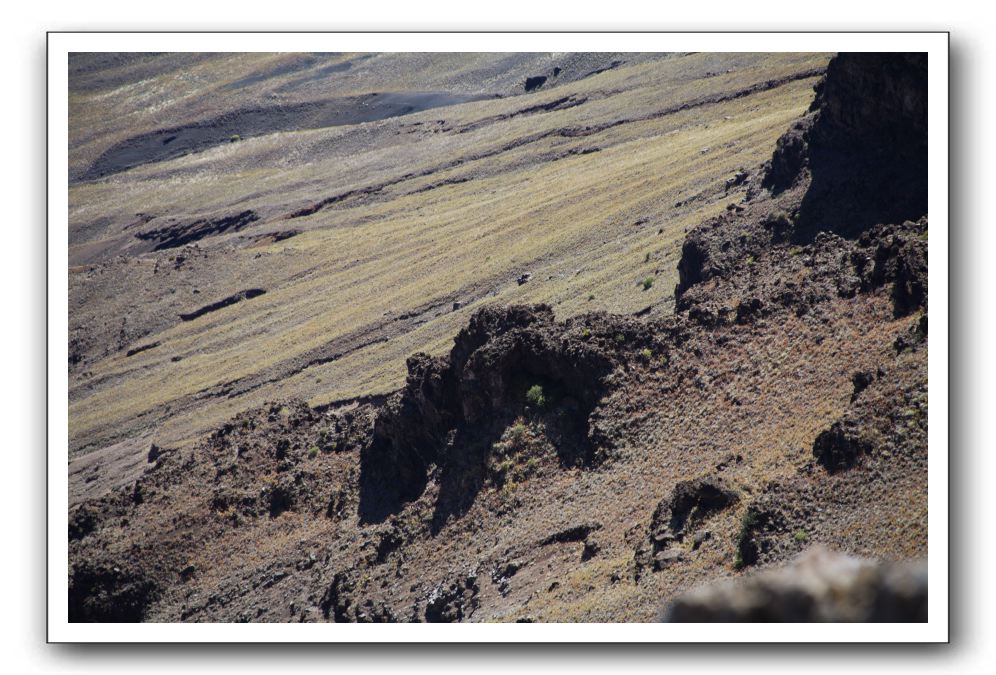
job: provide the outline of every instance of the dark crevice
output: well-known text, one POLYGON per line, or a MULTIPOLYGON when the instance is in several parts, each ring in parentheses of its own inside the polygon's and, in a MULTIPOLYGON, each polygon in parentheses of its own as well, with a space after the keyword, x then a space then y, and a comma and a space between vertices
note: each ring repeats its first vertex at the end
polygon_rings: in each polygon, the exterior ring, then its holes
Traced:
POLYGON ((266 290, 255 288, 241 291, 216 302, 204 306, 190 313, 180 314, 180 318, 184 321, 190 321, 198 318, 204 315, 252 298, 258 297, 266 293, 266 290))

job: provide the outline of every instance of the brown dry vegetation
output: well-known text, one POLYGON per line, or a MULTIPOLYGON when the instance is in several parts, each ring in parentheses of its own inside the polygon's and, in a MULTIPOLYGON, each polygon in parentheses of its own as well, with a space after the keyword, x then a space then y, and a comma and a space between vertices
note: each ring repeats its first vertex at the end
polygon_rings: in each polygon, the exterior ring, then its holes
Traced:
MULTIPOLYGON (((701 583, 785 561, 813 543, 877 558, 907 559, 926 553, 926 216, 844 237, 790 229, 825 178, 820 160, 860 157, 861 149, 818 146, 831 131, 861 136, 865 118, 849 129, 806 113, 828 54, 697 54, 563 59, 563 78, 522 94, 525 77, 550 73, 559 61, 550 56, 420 55, 335 56, 293 69, 295 55, 142 58, 84 70, 72 95, 70 217, 70 381, 71 615, 161 621, 651 621, 667 600, 701 583), (126 139, 274 100, 292 103, 372 91, 443 91, 480 99, 367 123, 264 134, 85 181, 86 166, 126 139), (776 142, 794 122, 809 144, 784 189, 766 186, 788 144, 776 142), (681 499, 705 485, 722 487, 723 503, 679 513, 681 499), (192 245, 154 250, 152 242, 221 227, 192 245), (214 302, 220 308, 182 320, 214 302)), ((816 100, 827 111, 853 94, 829 87, 816 100)), ((899 116, 886 100, 878 114, 899 116)), ((824 218, 832 233, 847 228, 824 218)))
MULTIPOLYGON (((812 76, 740 98, 640 121, 688 102, 704 102, 775 79, 796 77, 826 64, 823 55, 698 55, 639 63, 531 94, 465 104, 362 125, 263 136, 70 187, 71 263, 104 259, 137 243, 128 227, 140 212, 164 221, 254 209, 263 217, 248 229, 200 242, 200 250, 175 271, 168 260, 174 249, 114 260, 71 274, 71 336, 77 328, 93 342, 84 364, 73 371, 70 393, 71 449, 97 449, 154 424, 164 443, 188 442, 237 412, 270 399, 294 395, 316 404, 395 389, 402 381, 404 359, 415 350, 441 353, 469 313, 484 303, 549 302, 563 317, 595 309, 628 313, 653 304, 668 312, 683 231, 725 207, 724 182, 739 168, 765 160, 775 139, 812 99, 812 76), (395 180, 383 193, 334 205, 307 217, 284 220, 288 213, 331 195, 395 180), (248 287, 264 287, 268 294, 187 323, 175 316, 248 287), (589 99, 582 106, 487 123, 491 118, 568 96, 589 99), (270 246, 247 247, 243 236, 294 227, 305 233, 270 246), (261 383, 244 394, 217 396, 230 381, 256 377, 261 383), (556 130, 626 122, 580 138, 561 137, 556 130), (647 293, 636 286, 649 273, 662 277, 647 293), (160 346, 126 358, 126 350, 154 340, 160 346), (597 153, 559 157, 576 148, 599 148, 597 153), (514 278, 529 270, 533 282, 519 287, 514 278), (468 181, 416 192, 454 177, 468 181), (314 349, 329 361, 307 367, 314 349), (460 134, 460 127, 484 120, 480 128, 460 134)), ((144 109, 148 101, 129 88, 79 96, 83 110, 144 109), (104 109, 82 105, 88 96, 115 101, 104 109)), ((213 75, 223 82, 234 76, 223 67, 213 75)), ((159 76, 172 86, 176 74, 159 76)))

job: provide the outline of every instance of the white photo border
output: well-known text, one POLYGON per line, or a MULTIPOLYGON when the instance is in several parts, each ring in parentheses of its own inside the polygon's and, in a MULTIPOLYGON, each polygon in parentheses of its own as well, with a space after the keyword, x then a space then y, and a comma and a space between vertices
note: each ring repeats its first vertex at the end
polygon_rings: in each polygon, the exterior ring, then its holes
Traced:
POLYGON ((949 34, 941 32, 480 32, 52 32, 48 34, 48 237, 47 280, 48 284, 47 573, 47 638, 49 642, 182 643, 384 642, 389 643, 451 642, 592 643, 635 642, 808 643, 940 643, 949 642, 949 314, 949 106, 949 34), (382 51, 401 52, 702 51, 725 52, 926 52, 928 56, 928 193, 931 215, 928 280, 931 293, 928 430, 928 445, 933 451, 928 477, 929 587, 928 622, 919 624, 802 624, 782 624, 775 630, 764 624, 434 624, 84 624, 68 622, 68 369, 68 54, 72 52, 144 52, 148 51, 219 52, 382 51))

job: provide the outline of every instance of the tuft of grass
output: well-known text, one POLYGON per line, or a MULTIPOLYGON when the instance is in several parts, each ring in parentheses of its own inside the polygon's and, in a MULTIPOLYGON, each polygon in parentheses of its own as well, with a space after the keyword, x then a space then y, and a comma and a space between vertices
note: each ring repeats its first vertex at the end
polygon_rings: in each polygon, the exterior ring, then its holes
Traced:
POLYGON ((319 452, 319 448, 316 446, 312 446, 309 450, 308 454, 309 458, 313 459, 318 456, 319 452))
POLYGON ((521 446, 526 441, 528 434, 528 429, 525 424, 518 422, 509 428, 508 433, 509 439, 514 445, 521 446))
POLYGON ((649 263, 651 259, 651 254, 652 253, 648 252, 645 254, 644 263, 649 263))
POLYGON ((653 276, 647 276, 641 283, 644 291, 646 291, 653 287, 655 280, 653 276))
MULTIPOLYGON (((751 97, 733 100, 696 112, 713 121, 737 114, 747 105, 766 106, 745 140, 738 125, 715 125, 704 132, 698 125, 679 125, 674 135, 645 138, 642 125, 625 125, 613 131, 621 143, 639 139, 631 153, 617 153, 598 161, 612 164, 592 171, 572 172, 568 193, 579 199, 548 200, 543 187, 559 176, 558 163, 535 162, 525 173, 504 171, 486 180, 491 194, 509 195, 498 202, 482 198, 478 182, 403 197, 404 207, 373 205, 349 211, 348 226, 316 230, 301 235, 302 254, 286 259, 275 256, 254 261, 260 274, 295 281, 273 287, 267 296, 231 311, 233 321, 192 321, 170 329, 170 344, 195 354, 199 344, 227 345, 222 351, 191 356, 164 368, 143 369, 120 379, 112 376, 123 362, 113 355, 94 364, 93 373, 114 383, 70 404, 74 447, 101 443, 109 436, 134 428, 169 402, 238 378, 247 377, 366 326, 386 311, 410 312, 426 293, 450 293, 480 282, 480 241, 488 241, 495 274, 517 268, 511 261, 549 256, 601 226, 620 194, 635 205, 660 196, 647 184, 644 166, 653 165, 674 184, 674 194, 688 194, 700 183, 720 180, 732 166, 707 165, 689 172, 689 160, 705 145, 717 147, 742 139, 743 163, 769 159, 772 145, 812 97, 810 82, 801 80, 751 97), (541 239, 531 236, 536 219, 564 224, 544 232, 541 239), (273 322, 273 330, 255 330, 271 311, 287 319, 273 322), (417 261, 443 260, 430 275, 417 261), (416 211, 423 226, 414 231, 408 222, 416 211), (364 261, 360 271, 351 264, 354 259, 364 261), (536 202, 537 210, 518 207, 536 202), (332 327, 324 317, 337 316, 332 327)), ((218 183, 207 189, 197 181, 173 185, 171 179, 136 182, 127 192, 85 183, 71 187, 72 201, 82 212, 164 211, 181 201, 197 212, 274 199, 310 203, 325 196, 322 185, 339 184, 358 169, 332 155, 265 180, 268 164, 251 160, 215 174, 218 183)), ((406 358, 415 350, 439 355, 449 350, 459 317, 444 314, 412 333, 412 340, 379 342, 320 368, 325 386, 320 393, 304 374, 267 384, 267 397, 306 397, 312 405, 397 388, 404 384, 406 358)), ((636 311, 640 296, 624 296, 635 284, 625 278, 639 252, 615 238, 609 246, 578 250, 581 261, 594 261, 605 270, 589 282, 600 301, 616 298, 609 310, 636 311)), ((188 443, 229 420, 233 413, 256 405, 256 393, 206 399, 187 414, 170 414, 161 431, 171 442, 188 443)), ((671 247, 683 230, 726 208, 725 201, 708 199, 690 205, 665 224, 657 245, 671 247)), ((799 71, 798 56, 790 63, 773 54, 762 61, 765 79, 799 71)), ((80 127, 109 134, 97 113, 105 107, 80 103, 80 127)), ((399 160, 395 153, 373 153, 363 172, 394 171, 399 160)), ((696 100, 704 81, 676 82, 675 100, 696 100)), ((547 302, 564 288, 551 283, 530 288, 536 302, 547 302)), ((468 103, 468 121, 510 101, 468 103)), ((432 168, 441 158, 413 146, 411 161, 432 168)), ((460 138, 473 144, 460 151, 474 154, 492 142, 467 133, 460 138)), ((237 153, 268 152, 266 138, 240 148, 237 153)), ((669 290, 677 274, 669 267, 658 275, 669 290)), ((826 55, 805 56, 806 67, 825 65, 826 55)), ((631 78, 624 69, 602 74, 598 79, 631 78)), ((657 96, 634 96, 650 112, 657 96)), ((513 284, 499 299, 512 302, 519 287, 513 284)), ((653 75, 642 91, 657 92, 658 82, 653 75)), ((235 160, 226 153, 216 153, 222 165, 235 160)), ((304 220, 322 220, 320 212, 304 220)), ((101 309, 113 315, 116 306, 101 309)), ((443 158, 455 151, 447 146, 443 158)), ((748 77, 739 71, 729 77, 748 77)))
POLYGON ((241 140, 241 136, 238 134, 234 134, 230 136, 229 140, 232 144, 241 140))
POLYGON ((754 255, 748 255, 746 259, 747 264, 749 265, 753 265, 756 263, 756 259, 754 255))
POLYGON ((625 335, 621 334, 623 333, 619 333, 615 335, 614 339, 616 343, 621 345, 621 344, 625 343, 626 339, 625 335))
POLYGON ((645 360, 650 361, 653 356, 653 351, 648 348, 644 348, 640 353, 645 360))
POLYGON ((538 408, 544 408, 548 402, 548 400, 543 390, 542 386, 538 384, 534 384, 526 391, 526 400, 531 405, 538 408))
POLYGON ((793 539, 798 543, 804 543, 808 541, 809 537, 808 533, 802 529, 798 529, 793 535, 793 539))
POLYGON ((588 339, 590 338, 592 334, 590 329, 588 328, 584 328, 581 333, 581 337, 584 339, 588 339))
POLYGON ((589 300, 587 301, 592 301, 595 299, 595 295, 593 294, 589 294, 587 299, 589 300))

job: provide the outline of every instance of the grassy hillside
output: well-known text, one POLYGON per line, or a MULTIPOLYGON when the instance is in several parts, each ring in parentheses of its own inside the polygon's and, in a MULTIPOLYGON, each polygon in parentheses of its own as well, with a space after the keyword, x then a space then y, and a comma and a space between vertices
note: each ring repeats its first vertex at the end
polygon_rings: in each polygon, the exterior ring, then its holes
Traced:
POLYGON ((315 404, 390 391, 403 383, 405 358, 415 351, 444 352, 469 314, 485 303, 549 302, 561 317, 591 310, 670 312, 680 244, 687 228, 724 209, 738 194, 724 184, 741 167, 752 167, 770 155, 775 138, 810 104, 815 72, 826 64, 827 56, 794 54, 623 56, 624 63, 587 77, 575 62, 573 81, 566 75, 526 94, 522 81, 557 62, 556 56, 534 56, 506 64, 496 55, 422 55, 411 64, 401 54, 365 58, 363 76, 350 68, 288 88, 302 72, 283 72, 288 57, 272 55, 215 56, 159 72, 152 63, 128 63, 93 83, 81 74, 71 97, 71 164, 77 172, 123 139, 244 110, 256 101, 338 99, 385 91, 439 90, 483 99, 360 124, 262 134, 70 185, 70 339, 77 338, 82 361, 71 368, 69 445, 73 452, 96 449, 154 430, 159 443, 185 444, 240 411, 278 397, 299 396, 315 404), (136 234, 249 211, 258 217, 246 227, 197 240, 193 246, 155 250, 136 234), (252 287, 267 293, 184 322, 178 317, 252 287), (308 215, 291 217, 339 195, 348 195, 308 215), (256 72, 262 79, 233 87, 256 72))
MULTIPOLYGON (((647 621, 696 586, 782 564, 814 545, 878 560, 922 558, 927 552, 927 361, 926 56, 918 54, 778 55, 428 55, 81 56, 72 62, 74 106, 93 123, 76 127, 71 155, 69 616, 72 621, 647 621)), ((922 621, 923 593, 886 615, 922 621)))

